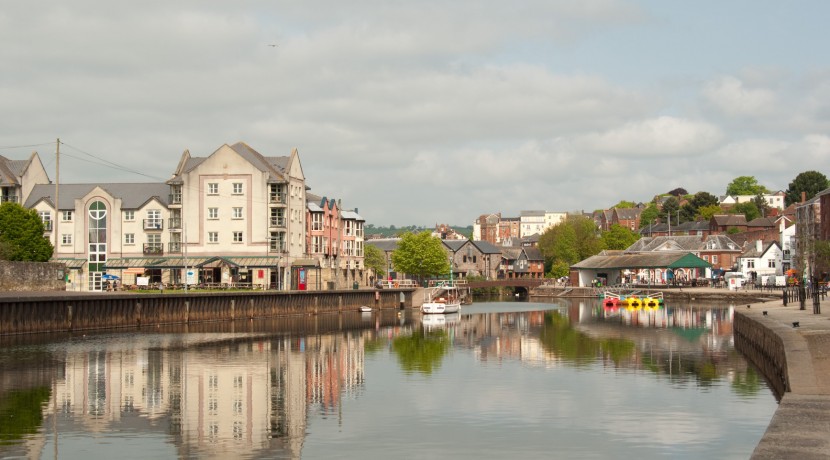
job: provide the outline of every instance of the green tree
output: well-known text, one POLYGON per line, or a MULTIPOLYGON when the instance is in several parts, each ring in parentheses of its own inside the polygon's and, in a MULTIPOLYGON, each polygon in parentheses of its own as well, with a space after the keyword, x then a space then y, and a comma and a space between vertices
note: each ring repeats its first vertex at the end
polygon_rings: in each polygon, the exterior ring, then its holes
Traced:
POLYGON ((426 277, 449 274, 450 268, 447 254, 440 239, 433 237, 429 231, 417 233, 406 233, 402 235, 396 250, 392 252, 391 259, 396 271, 401 272, 421 278, 426 277))
POLYGON ((0 205, 0 255, 7 260, 18 261, 31 261, 44 262, 49 260, 53 253, 53 247, 49 240, 44 237, 44 225, 36 211, 26 209, 16 203, 7 202, 0 205))
POLYGON ((764 186, 759 184, 757 180, 754 176, 740 176, 732 180, 732 182, 726 186, 726 194, 731 196, 742 195, 752 195, 765 194, 769 193, 768 189, 764 186))
POLYGON ((788 207, 791 204, 800 202, 802 192, 805 192, 807 201, 811 199, 818 193, 828 188, 828 178, 823 174, 816 171, 807 171, 799 174, 796 177, 790 184, 786 192, 785 203, 788 207))
POLYGON ((700 216, 700 209, 705 207, 714 205, 717 206, 719 202, 718 198, 707 192, 699 192, 689 198, 688 202, 681 207, 680 212, 681 222, 696 221, 700 216))
POLYGON ((660 220, 668 223, 670 221, 672 225, 678 225, 678 211, 680 207, 679 202, 676 197, 669 197, 664 203, 660 215, 660 220))
POLYGON ((747 202, 739 203, 734 206, 731 210, 732 213, 737 214, 744 214, 748 222, 761 216, 760 212, 757 207, 753 201, 749 201, 747 202))
POLYGON ((660 212, 655 203, 651 202, 641 213, 640 218, 640 228, 644 228, 655 222, 656 218, 659 217, 660 212))
POLYGON ((600 252, 604 247, 597 228, 593 220, 581 215, 569 215, 564 221, 546 230, 540 237, 538 245, 546 260, 546 265, 552 269, 564 265, 569 266, 600 252))
POLYGON ((630 209, 636 207, 636 203, 629 201, 622 200, 611 208, 626 209, 630 209))
POLYGON ((378 279, 382 278, 386 276, 386 261, 384 253, 378 247, 368 244, 364 245, 364 263, 366 267, 374 271, 378 279))
POLYGON ((704 220, 710 220, 714 215, 723 213, 723 211, 719 205, 708 205, 710 206, 705 206, 698 209, 698 215, 704 220))
POLYGON ((759 212, 762 217, 766 217, 770 212, 770 207, 768 203, 761 194, 757 194, 752 200, 759 212))
POLYGON ((603 245, 606 249, 617 250, 622 250, 628 248, 638 240, 639 236, 628 228, 617 224, 613 224, 608 231, 603 232, 601 237, 602 239, 603 245))

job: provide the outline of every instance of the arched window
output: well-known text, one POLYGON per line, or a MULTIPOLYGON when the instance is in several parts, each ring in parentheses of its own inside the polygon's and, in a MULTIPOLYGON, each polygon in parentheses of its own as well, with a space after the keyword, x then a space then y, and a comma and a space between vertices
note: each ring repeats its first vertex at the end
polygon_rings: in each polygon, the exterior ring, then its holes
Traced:
POLYGON ((93 291, 102 290, 101 278, 104 271, 107 258, 107 211, 105 203, 100 201, 96 201, 90 204, 88 212, 88 252, 89 290, 93 291))

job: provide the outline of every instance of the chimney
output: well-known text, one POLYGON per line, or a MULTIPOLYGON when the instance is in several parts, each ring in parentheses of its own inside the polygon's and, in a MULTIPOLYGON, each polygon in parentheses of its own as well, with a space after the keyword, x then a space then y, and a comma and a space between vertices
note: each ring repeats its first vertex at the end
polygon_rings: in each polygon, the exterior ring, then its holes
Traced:
POLYGON ((763 244, 762 240, 758 239, 756 242, 756 250, 759 254, 762 252, 763 248, 763 244))
POLYGON ((801 194, 801 202, 802 204, 806 202, 806 191, 802 191, 801 194))

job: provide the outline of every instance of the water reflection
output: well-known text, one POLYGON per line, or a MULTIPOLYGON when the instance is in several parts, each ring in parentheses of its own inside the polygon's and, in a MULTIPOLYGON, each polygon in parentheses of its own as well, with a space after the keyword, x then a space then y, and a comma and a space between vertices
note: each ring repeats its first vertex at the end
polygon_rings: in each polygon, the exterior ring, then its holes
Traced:
MULTIPOLYGON (((702 387, 727 380, 738 397, 754 397, 767 387, 731 347, 731 310, 665 309, 648 312, 607 311, 587 303, 575 303, 551 310, 497 311, 473 307, 460 314, 421 316, 415 312, 377 312, 294 318, 232 324, 210 324, 180 328, 158 328, 146 331, 59 337, 55 339, 17 337, 4 339, 0 352, 0 452, 5 456, 81 456, 95 452, 100 456, 101 442, 83 444, 72 441, 91 436, 116 444, 138 436, 156 436, 164 441, 142 446, 143 457, 300 458, 310 435, 309 419, 343 419, 343 400, 356 401, 367 392, 366 359, 390 353, 402 373, 431 379, 446 366, 454 349, 472 356, 479 366, 510 361, 541 369, 598 367, 609 371, 654 375, 680 386, 693 382, 702 387)), ((460 381, 467 391, 475 391, 468 381, 460 381)))

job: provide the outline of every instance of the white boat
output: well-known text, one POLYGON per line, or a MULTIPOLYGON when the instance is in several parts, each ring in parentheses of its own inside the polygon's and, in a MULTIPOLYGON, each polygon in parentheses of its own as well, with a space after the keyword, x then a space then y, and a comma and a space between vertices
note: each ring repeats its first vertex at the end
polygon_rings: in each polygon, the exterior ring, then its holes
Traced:
POLYGON ((360 312, 372 312, 372 308, 368 306, 364 305, 359 308, 360 312))
POLYGON ((427 289, 424 292, 425 297, 420 309, 423 314, 439 314, 456 313, 460 311, 461 307, 461 302, 458 289, 452 281, 440 283, 427 289))

